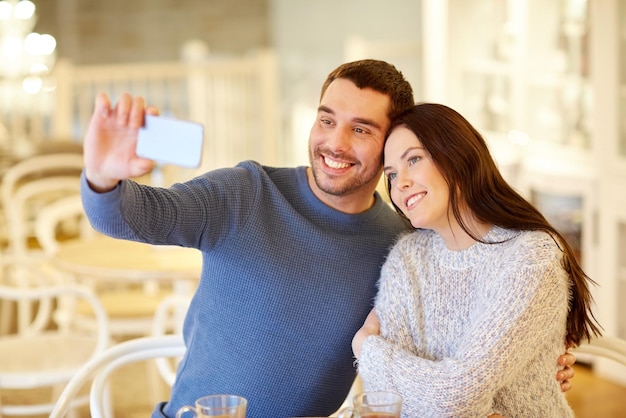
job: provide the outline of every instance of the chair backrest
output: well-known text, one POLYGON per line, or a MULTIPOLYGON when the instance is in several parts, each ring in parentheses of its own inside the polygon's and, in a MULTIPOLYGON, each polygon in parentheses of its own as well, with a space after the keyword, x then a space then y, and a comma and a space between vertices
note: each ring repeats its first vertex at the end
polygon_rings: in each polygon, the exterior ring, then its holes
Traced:
MULTIPOLYGON (((80 177, 82 158, 79 154, 47 154, 23 160, 10 168, 5 174, 0 185, 0 193, 4 213, 7 244, 7 253, 17 256, 31 255, 41 251, 38 244, 31 240, 35 237, 34 228, 34 220, 36 215, 43 207, 61 197, 80 194, 80 177)), ((31 304, 23 301, 17 305, 18 327, 22 327, 30 314, 31 304)))
MULTIPOLYGON (((80 366, 80 361, 91 361, 104 351, 109 344, 108 319, 106 312, 98 299, 90 289, 74 284, 58 283, 54 272, 46 265, 5 256, 0 259, 3 275, 13 276, 21 275, 19 287, 9 285, 4 279, 0 287, 0 301, 16 303, 29 300, 36 309, 27 326, 5 335, 0 336, 0 389, 26 389, 66 383, 80 366), (72 310, 79 302, 86 302, 93 312, 97 326, 94 330, 85 330, 74 326, 72 310), (76 354, 71 351, 80 340, 81 348, 76 354), (51 344, 51 346, 32 347, 33 344, 51 344), (62 352, 55 352, 54 347, 64 347, 62 352), (38 363, 31 363, 36 356, 38 363), (49 357, 46 350, 52 350, 49 357)), ((20 406, 9 406, 0 404, 0 415, 4 413, 9 414, 8 408, 16 409, 20 406)))
POLYGON ((157 336, 138 338, 122 342, 110 347, 83 367, 66 386, 60 396, 49 418, 61 418, 65 416, 72 401, 89 380, 93 379, 90 391, 90 410, 92 418, 108 418, 112 416, 106 401, 106 383, 112 373, 126 364, 162 357, 181 356, 185 353, 185 346, 181 335, 157 336))
MULTIPOLYGON (((44 332, 48 332, 52 323, 58 332, 64 333, 73 327, 71 323, 71 317, 64 308, 60 310, 57 305, 75 304, 76 299, 84 299, 93 310, 97 325, 97 342, 94 354, 103 350, 108 344, 108 322, 107 315, 95 294, 89 289, 83 286, 71 284, 56 285, 25 289, 11 286, 0 285, 0 300, 17 302, 22 300, 35 301, 39 307, 30 324, 20 331, 20 335, 32 335, 44 332), (58 311, 63 313, 58 315, 58 311)), ((1 376, 0 382, 3 382, 1 376)))
POLYGON ((80 174, 84 165, 82 154, 74 153, 53 153, 51 154, 37 155, 20 161, 11 167, 3 174, 0 186, 0 199, 4 204, 10 200, 15 191, 21 184, 26 182, 30 179, 39 178, 52 175, 80 174))
POLYGON ((82 238, 87 239, 95 234, 86 217, 83 208, 80 194, 75 194, 68 196, 59 198, 43 207, 36 215, 34 229, 35 236, 45 255, 52 258, 58 249, 59 243, 59 239, 76 238, 82 238))
POLYGON ((59 153, 34 156, 21 161, 8 169, 3 176, 0 185, 0 199, 5 217, 9 251, 14 254, 25 254, 28 249, 28 239, 34 236, 33 227, 35 213, 47 204, 59 197, 79 193, 80 185, 79 180, 83 165, 82 155, 74 153, 59 153))
POLYGON ((99 340, 98 347, 103 349, 108 343, 108 316, 96 294, 90 289, 85 286, 66 282, 59 272, 51 267, 42 259, 17 256, 4 254, 0 256, 0 300, 8 302, 32 301, 37 308, 26 327, 17 331, 21 333, 32 334, 49 331, 52 324, 53 329, 62 331, 73 327, 71 312, 76 300, 84 300, 92 311, 99 340), (73 301, 69 306, 63 301, 73 301))
POLYGON ((57 199, 71 195, 78 195, 80 191, 80 185, 78 177, 70 176, 55 176, 32 180, 16 191, 12 198, 11 202, 5 209, 7 214, 9 239, 9 247, 14 254, 25 254, 33 249, 35 243, 29 243, 29 239, 35 237, 34 224, 38 212, 57 199))
POLYGON ((594 338, 592 338, 590 342, 586 342, 575 348, 573 351, 575 353, 592 355, 607 358, 626 366, 626 340, 617 337, 605 336, 594 338))

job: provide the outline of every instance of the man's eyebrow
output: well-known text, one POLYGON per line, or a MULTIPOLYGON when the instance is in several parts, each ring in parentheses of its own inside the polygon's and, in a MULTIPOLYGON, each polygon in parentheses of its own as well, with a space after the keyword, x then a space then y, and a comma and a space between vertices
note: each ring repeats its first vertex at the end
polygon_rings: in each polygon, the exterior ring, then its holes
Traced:
POLYGON ((381 130, 382 130, 381 126, 377 123, 372 120, 368 119, 360 118, 356 118, 355 117, 354 122, 366 125, 371 126, 376 129, 381 130))
POLYGON ((318 108, 318 113, 319 111, 331 114, 334 114, 334 111, 328 107, 324 105, 320 105, 318 108))
MULTIPOLYGON (((364 118, 354 118, 353 122, 365 125, 371 126, 376 129, 381 130, 382 130, 381 126, 373 120, 364 118)), ((332 109, 324 105, 320 105, 318 108, 318 112, 324 112, 329 114, 334 115, 335 113, 332 109)))

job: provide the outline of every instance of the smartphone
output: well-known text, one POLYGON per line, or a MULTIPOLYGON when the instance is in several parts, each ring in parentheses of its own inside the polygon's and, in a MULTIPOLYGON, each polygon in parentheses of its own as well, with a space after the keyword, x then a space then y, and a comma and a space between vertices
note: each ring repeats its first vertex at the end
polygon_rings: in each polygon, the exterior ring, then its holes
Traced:
POLYGON ((152 160, 160 164, 172 164, 189 168, 196 168, 200 166, 203 145, 204 133, 203 126, 199 123, 167 117, 146 115, 144 126, 140 128, 136 148, 136 152, 138 156, 152 160))

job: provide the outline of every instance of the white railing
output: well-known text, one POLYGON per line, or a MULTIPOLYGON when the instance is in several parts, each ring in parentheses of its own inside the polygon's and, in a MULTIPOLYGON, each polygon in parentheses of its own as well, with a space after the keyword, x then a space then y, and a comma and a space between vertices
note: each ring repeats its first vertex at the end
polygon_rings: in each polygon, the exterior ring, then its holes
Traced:
POLYGON ((53 140, 81 142, 92 113, 96 94, 100 91, 107 92, 114 100, 123 92, 144 96, 149 104, 157 106, 162 114, 203 123, 205 130, 205 144, 202 169, 231 165, 245 159, 254 159, 270 165, 280 162, 282 149, 280 145, 278 91, 276 57, 272 51, 261 50, 249 54, 233 57, 206 57, 189 62, 174 62, 89 66, 79 66, 60 60, 54 70, 55 88, 48 91, 43 90, 36 95, 16 94, 17 89, 6 80, 0 83, 0 138, 5 146, 21 142, 37 142, 53 140))

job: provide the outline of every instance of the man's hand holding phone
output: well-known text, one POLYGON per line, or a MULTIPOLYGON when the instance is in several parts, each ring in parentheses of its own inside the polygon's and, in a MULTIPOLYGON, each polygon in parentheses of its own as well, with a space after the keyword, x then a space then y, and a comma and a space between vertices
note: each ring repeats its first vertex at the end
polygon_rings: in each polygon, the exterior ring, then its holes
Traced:
MULTIPOLYGON (((163 152, 152 153, 148 151, 141 156, 137 152, 139 132, 142 128, 146 129, 144 125, 144 120, 153 119, 159 112, 153 107, 146 108, 144 99, 140 97, 133 98, 127 93, 122 94, 113 108, 109 98, 105 93, 99 93, 95 102, 95 107, 84 142, 84 150, 85 170, 88 182, 93 189, 100 192, 104 192, 113 189, 120 180, 145 175, 151 171, 155 161, 152 157, 156 155, 162 157, 163 152)), ((195 128, 192 141, 195 147, 184 147, 185 154, 189 159, 184 159, 177 154, 175 162, 183 162, 191 166, 191 162, 198 165, 200 161, 202 139, 198 140, 198 127, 195 128)), ((174 144, 183 140, 179 132, 168 138, 174 144)), ((150 138, 153 131, 149 126, 142 136, 150 138)), ((170 163, 170 158, 160 158, 159 163, 170 163)), ((158 131, 157 136, 162 136, 162 131, 158 131)), ((158 122, 153 126, 160 127, 158 122)))

